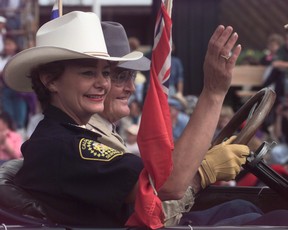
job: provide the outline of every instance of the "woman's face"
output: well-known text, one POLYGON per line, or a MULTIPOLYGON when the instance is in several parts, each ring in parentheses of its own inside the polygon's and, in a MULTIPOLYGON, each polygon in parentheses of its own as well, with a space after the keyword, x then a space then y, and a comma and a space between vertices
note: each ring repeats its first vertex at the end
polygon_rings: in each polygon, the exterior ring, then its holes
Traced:
POLYGON ((134 81, 135 79, 135 71, 124 70, 119 68, 118 68, 116 72, 111 76, 111 89, 107 96, 105 100, 105 107, 103 113, 101 113, 102 116, 108 120, 113 123, 130 114, 130 110, 129 106, 128 101, 131 95, 134 93, 135 89, 134 81))
POLYGON ((52 105, 56 106, 62 110, 75 120, 79 125, 85 125, 93 114, 103 111, 104 107, 104 100, 111 86, 110 79, 110 65, 108 61, 104 60, 99 60, 87 59, 85 60, 79 60, 67 61, 64 72, 59 79, 49 82, 49 78, 44 85, 52 92, 52 105))

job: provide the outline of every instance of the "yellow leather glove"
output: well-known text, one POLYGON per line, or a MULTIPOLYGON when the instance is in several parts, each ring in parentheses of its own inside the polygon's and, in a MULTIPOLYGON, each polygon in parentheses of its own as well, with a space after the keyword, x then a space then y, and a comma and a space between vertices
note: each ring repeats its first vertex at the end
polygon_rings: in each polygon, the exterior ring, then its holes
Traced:
POLYGON ((207 152, 204 159, 201 164, 198 170, 201 178, 201 183, 202 189, 213 183, 217 181, 228 181, 234 179, 241 169, 241 165, 242 165, 246 162, 246 158, 250 153, 248 146, 240 144, 230 144, 235 140, 236 136, 232 136, 226 141, 220 144, 216 145, 207 152))

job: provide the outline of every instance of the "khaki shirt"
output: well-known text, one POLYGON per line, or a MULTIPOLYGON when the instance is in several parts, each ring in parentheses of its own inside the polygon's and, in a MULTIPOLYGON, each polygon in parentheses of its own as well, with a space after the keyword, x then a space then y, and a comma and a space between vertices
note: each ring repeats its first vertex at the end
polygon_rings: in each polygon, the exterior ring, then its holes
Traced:
POLYGON ((121 137, 117 132, 113 132, 113 125, 108 121, 97 114, 94 114, 91 118, 86 126, 86 128, 97 133, 101 135, 100 141, 104 144, 119 151, 128 152, 124 141, 121 137))

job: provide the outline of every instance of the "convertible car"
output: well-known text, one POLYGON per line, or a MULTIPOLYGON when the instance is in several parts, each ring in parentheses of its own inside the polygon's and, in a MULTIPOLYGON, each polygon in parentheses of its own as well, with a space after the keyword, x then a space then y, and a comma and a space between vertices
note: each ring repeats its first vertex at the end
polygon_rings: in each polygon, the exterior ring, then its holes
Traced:
MULTIPOLYGON (((195 204, 191 211, 205 209, 228 200, 238 199, 242 199, 250 201, 258 206, 265 212, 267 212, 278 209, 288 209, 288 181, 277 173, 265 163, 264 156, 271 148, 271 143, 263 142, 255 152, 251 152, 243 168, 256 176, 268 186, 261 187, 235 187, 211 186, 208 187, 197 195, 195 204)), ((51 222, 46 218, 43 210, 36 200, 20 188, 15 185, 13 181, 14 176, 22 165, 23 161, 22 159, 8 161, 0 167, 0 229, 57 229, 61 230, 76 229, 88 229, 76 227, 71 226, 60 226, 51 222)), ((247 144, 254 135, 270 111, 274 103, 275 97, 274 91, 268 88, 261 90, 244 104, 227 125, 213 141, 213 145, 220 143, 226 138, 234 134, 245 120, 245 126, 241 128, 234 143, 238 143, 247 144)), ((176 226, 162 229, 192 229, 196 230, 223 229, 288 229, 288 226, 190 226, 176 226)))

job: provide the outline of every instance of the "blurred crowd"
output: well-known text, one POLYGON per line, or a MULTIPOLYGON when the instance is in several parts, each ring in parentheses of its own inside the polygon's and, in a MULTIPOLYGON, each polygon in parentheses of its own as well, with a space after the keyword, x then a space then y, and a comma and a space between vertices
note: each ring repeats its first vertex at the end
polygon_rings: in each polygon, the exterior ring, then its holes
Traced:
POLYGON ((1 100, 0 101, 0 162, 2 162, 11 159, 22 157, 20 149, 23 142, 28 139, 32 128, 33 130, 33 122, 40 112, 38 106, 34 93, 21 93, 13 91, 5 85, 2 79, 2 71, 5 65, 12 56, 21 51, 23 46, 21 36, 14 32, 20 28, 21 21, 19 15, 12 9, 18 9, 19 7, 20 1, 1 1, 1 8, 9 9, 4 15, 0 15, 0 93, 1 100))

